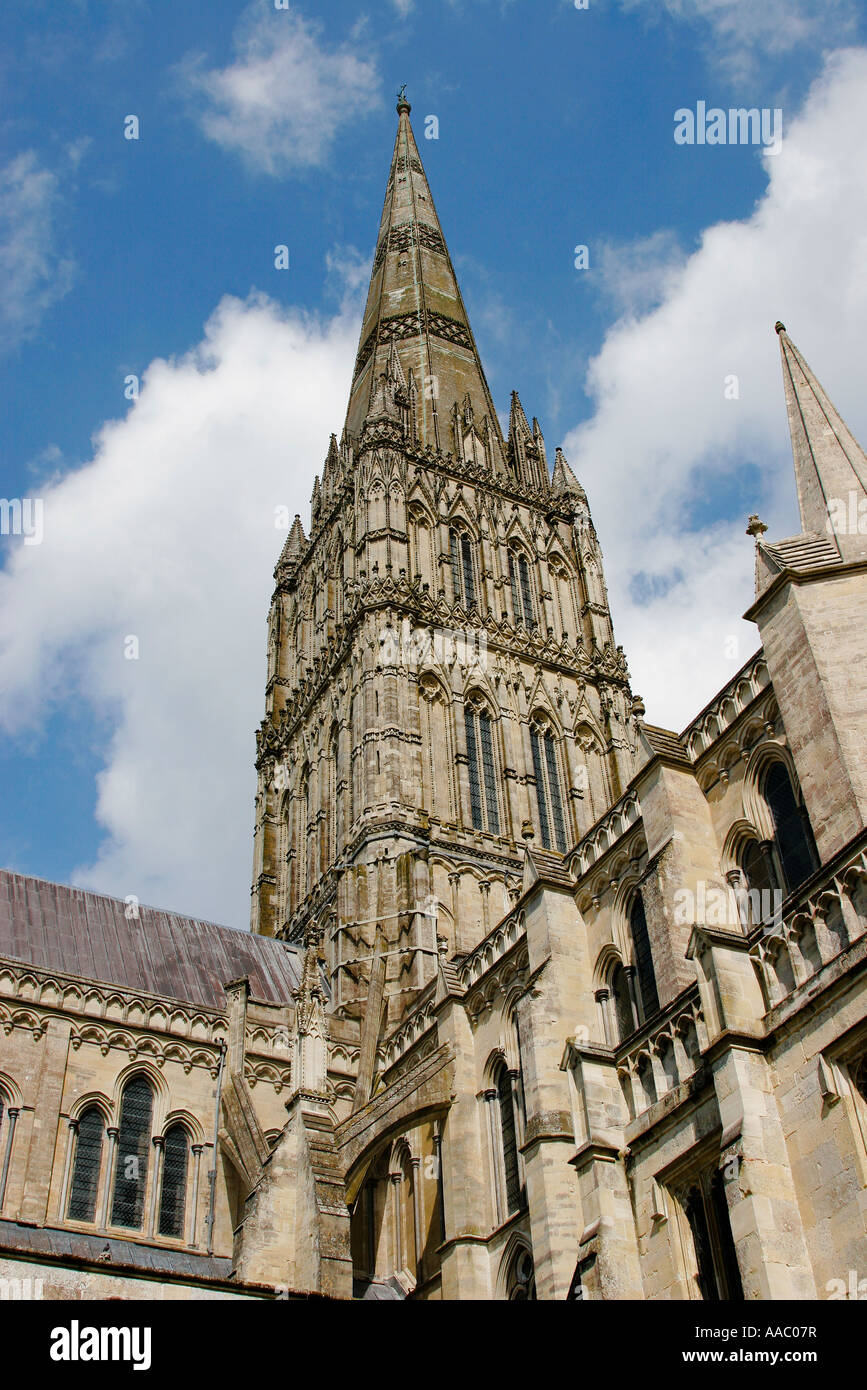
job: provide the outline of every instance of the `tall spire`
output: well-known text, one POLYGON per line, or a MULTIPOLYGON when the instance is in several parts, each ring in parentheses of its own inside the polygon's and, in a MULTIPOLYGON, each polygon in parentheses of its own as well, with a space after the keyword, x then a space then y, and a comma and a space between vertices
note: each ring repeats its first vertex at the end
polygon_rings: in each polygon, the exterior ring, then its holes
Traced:
POLYGON ((394 413, 405 417, 410 441, 480 463, 487 462, 496 473, 505 471, 505 456, 501 431, 411 126, 409 104, 402 90, 397 105, 398 127, 380 226, 346 420, 346 432, 358 441, 373 403, 383 412, 382 391, 387 387, 397 408, 394 413))
POLYGON ((867 457, 785 330, 785 326, 778 322, 776 328, 780 341, 785 394, 791 436, 802 529, 804 533, 822 535, 836 545, 842 559, 848 562, 867 558, 867 457))

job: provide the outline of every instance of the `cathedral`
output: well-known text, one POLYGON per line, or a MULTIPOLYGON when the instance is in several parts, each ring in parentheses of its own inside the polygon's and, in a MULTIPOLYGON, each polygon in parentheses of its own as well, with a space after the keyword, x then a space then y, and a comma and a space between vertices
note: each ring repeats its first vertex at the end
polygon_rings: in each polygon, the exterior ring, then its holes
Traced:
POLYGON ((70 1299, 763 1300, 846 1298, 867 1246, 867 459, 782 325, 777 324, 802 532, 776 540, 754 515, 756 653, 680 734, 648 723, 612 628, 602 557, 586 494, 560 449, 550 462, 540 426, 513 392, 506 433, 499 423, 403 97, 343 430, 331 437, 306 529, 297 516, 278 560, 268 620, 264 718, 257 733, 251 932, 241 932, 6 871, 0 877, 0 1282, 13 1295, 70 1299))

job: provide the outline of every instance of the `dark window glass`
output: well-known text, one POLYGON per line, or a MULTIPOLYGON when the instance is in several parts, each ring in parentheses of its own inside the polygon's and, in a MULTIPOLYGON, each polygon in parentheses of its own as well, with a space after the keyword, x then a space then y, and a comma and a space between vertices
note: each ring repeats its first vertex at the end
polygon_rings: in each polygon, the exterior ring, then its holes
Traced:
POLYGON ((467 744, 471 810, 471 816, 473 827, 479 829, 483 829, 480 770, 476 729, 476 716, 474 711, 468 709, 465 713, 465 724, 467 744))
POLYGON ((525 556, 520 555, 518 560, 520 573, 521 587, 521 593, 523 604, 523 613, 525 626, 531 631, 535 631, 536 623, 532 601, 530 576, 528 563, 525 556))
POLYGON ((489 716, 485 710, 479 712, 479 724, 481 751, 481 758, 484 777, 485 799, 487 818, 487 828, 490 834, 499 834, 500 827, 492 736, 489 716))
POLYGON ((70 1220, 92 1223, 95 1219, 101 1164, 104 1124, 101 1112, 95 1107, 90 1107, 82 1114, 78 1126, 70 1194, 67 1214, 70 1220))
POLYGON ((132 1229, 142 1228, 151 1134, 152 1094, 150 1085, 144 1077, 136 1076, 128 1083, 123 1094, 115 1171, 115 1184, 111 1218, 112 1224, 132 1229))
POLYGON ((453 588, 453 600, 456 604, 462 600, 461 573, 459 551, 459 538, 456 530, 450 530, 450 543, 451 565, 453 588))
POLYGON ((522 624, 530 631, 535 631, 537 625, 532 602, 532 590, 529 567, 526 557, 522 554, 517 554, 509 551, 509 572, 512 595, 513 609, 516 624, 522 624))
POLYGON ((565 853, 566 845, 565 827, 559 777, 556 760, 555 742, 553 734, 549 731, 545 736, 545 753, 548 776, 548 784, 556 848, 565 853))
POLYGON ((505 1172, 507 1210, 511 1213, 521 1208, 521 1190, 517 1151, 517 1144, 511 1080, 508 1070, 505 1066, 499 1070, 497 1086, 500 1114, 504 1168, 505 1172))
POLYGON ((534 727, 531 731, 531 741, 534 775, 536 782, 537 801, 540 825, 540 834, 542 842, 545 847, 550 847, 551 841, 542 761, 539 734, 534 727))
POLYGON ((698 1282, 702 1297, 705 1301, 743 1301, 743 1292, 722 1174, 704 1172, 686 1196, 685 1209, 692 1233, 696 1258, 698 1282))
POLYGON ((688 1192, 685 1207, 693 1238, 697 1267, 697 1276, 702 1299, 706 1301, 719 1301, 720 1295, 712 1253, 710 1231, 708 1225, 703 1193, 700 1186, 696 1185, 688 1192))
POLYGON ((750 841, 743 853, 741 865, 747 880, 748 889, 767 892, 776 890, 778 886, 770 857, 762 849, 761 845, 756 841, 750 841))
POLYGON ((468 609, 474 606, 476 598, 474 565, 471 539, 466 534, 450 529, 450 552, 454 602, 461 603, 468 609))
POLYGON ((463 567, 464 593, 464 605, 468 610, 475 605, 475 582, 472 550, 470 538, 466 535, 461 536, 461 547, 463 567))
POLYGON ((658 1010, 659 1004, 652 956, 643 901, 640 893, 636 893, 630 916, 630 924, 643 1011, 646 1018, 658 1010))
POLYGON ((516 624, 520 624, 523 619, 523 612, 519 589, 516 562, 514 554, 510 551, 508 556, 509 570, 514 619, 516 624))
POLYGON ((498 797, 490 717, 486 710, 475 711, 467 708, 465 714, 472 825, 478 829, 486 829, 491 834, 499 834, 500 828, 498 797))
POLYGON ((159 1234, 177 1238, 183 1238, 188 1164, 188 1142, 186 1133, 182 1126, 174 1125, 165 1136, 162 1186, 160 1204, 159 1234))
POLYGON ((622 966, 618 964, 611 975, 610 987, 618 1033, 618 1040, 622 1041, 634 1031, 636 1026, 625 973, 622 966))
POLYGON ((814 870, 816 859, 811 832, 805 814, 798 804, 786 769, 781 762, 774 762, 768 772, 764 787, 764 795, 772 814, 775 827, 775 841, 782 865, 788 891, 793 892, 814 870))
POLYGON ((743 1301, 743 1292, 734 1241, 732 1232, 723 1176, 718 1170, 712 1177, 710 1193, 726 1298, 731 1301, 743 1301))
POLYGON ((528 1250, 521 1250, 513 1263, 509 1285, 509 1292, 508 1296, 510 1301, 531 1301, 537 1298, 535 1283, 533 1258, 528 1250))

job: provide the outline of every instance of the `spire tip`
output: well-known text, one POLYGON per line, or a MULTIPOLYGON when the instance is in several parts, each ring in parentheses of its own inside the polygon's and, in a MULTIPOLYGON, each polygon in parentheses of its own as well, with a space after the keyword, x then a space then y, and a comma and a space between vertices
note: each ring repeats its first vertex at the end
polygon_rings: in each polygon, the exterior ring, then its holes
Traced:
POLYGON ((775 331, 778 335, 786 332, 785 324, 778 320, 775 325, 775 331))
POLYGON ((402 114, 405 110, 408 115, 411 111, 411 106, 406 97, 406 83, 403 83, 398 93, 398 100, 396 109, 398 114, 402 114))

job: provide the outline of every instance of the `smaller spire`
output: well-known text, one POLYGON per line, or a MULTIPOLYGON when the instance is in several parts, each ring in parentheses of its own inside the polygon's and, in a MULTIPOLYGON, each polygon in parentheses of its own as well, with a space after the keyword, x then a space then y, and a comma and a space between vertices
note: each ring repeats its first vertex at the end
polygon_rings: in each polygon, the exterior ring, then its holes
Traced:
POLYGON ((551 485, 553 495, 572 495, 581 501, 586 502, 586 495, 565 457, 562 448, 557 447, 551 485))
POLYGON ((779 320, 775 326, 780 343, 785 395, 792 445, 795 475, 803 534, 823 537, 832 544, 845 563, 867 559, 867 457, 779 320))
POLYGON ((280 557, 279 564, 295 562, 300 558, 306 545, 306 539, 301 521, 300 515, 296 514, 280 557))

